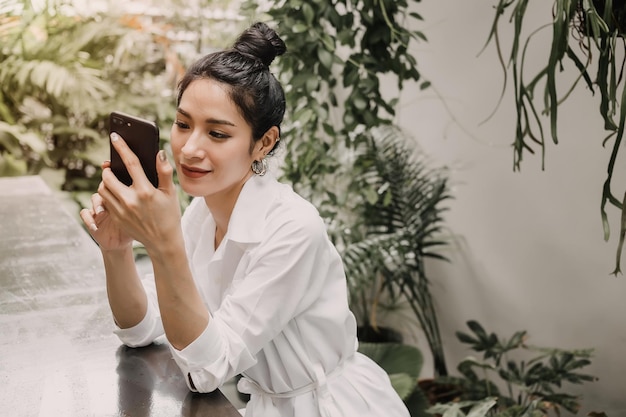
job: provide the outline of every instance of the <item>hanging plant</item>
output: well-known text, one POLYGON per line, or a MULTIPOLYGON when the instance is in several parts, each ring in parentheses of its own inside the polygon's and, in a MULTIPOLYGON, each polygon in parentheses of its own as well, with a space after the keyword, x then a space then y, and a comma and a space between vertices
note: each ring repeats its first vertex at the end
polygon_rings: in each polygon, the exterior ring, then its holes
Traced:
POLYGON ((513 144, 513 171, 520 170, 525 153, 535 154, 537 149, 541 152, 542 169, 545 169, 546 137, 551 138, 554 144, 558 143, 557 121, 559 105, 563 103, 581 81, 594 93, 598 92, 600 96, 599 112, 604 121, 604 127, 608 134, 601 138, 601 144, 611 150, 607 165, 607 176, 602 189, 601 214, 605 240, 609 240, 610 234, 607 205, 617 208, 621 213, 620 232, 613 274, 621 273, 621 255, 626 235, 626 193, 617 194, 612 188, 613 173, 620 153, 626 118, 626 92, 623 79, 624 61, 624 36, 626 25, 626 0, 555 0, 552 10, 552 22, 524 36, 522 31, 529 0, 499 0, 495 8, 495 17, 486 44, 494 43, 505 75, 503 94, 507 86, 508 74, 513 76, 515 107, 517 113, 515 137, 513 144), (531 38, 544 29, 552 29, 552 38, 549 56, 546 65, 529 78, 525 72, 524 66, 531 38), (505 56, 501 45, 499 24, 506 11, 510 11, 510 21, 514 32, 509 55, 505 56), (578 75, 575 80, 564 93, 557 91, 557 77, 567 62, 573 63, 578 75), (544 129, 543 115, 549 116, 549 135, 544 129), (595 79, 590 72, 593 61, 596 65, 595 79))

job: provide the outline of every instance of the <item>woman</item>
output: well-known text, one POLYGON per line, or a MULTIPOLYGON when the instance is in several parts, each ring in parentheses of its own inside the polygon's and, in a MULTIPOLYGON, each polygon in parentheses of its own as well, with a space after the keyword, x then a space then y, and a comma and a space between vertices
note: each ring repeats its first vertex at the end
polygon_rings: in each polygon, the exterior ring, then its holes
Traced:
POLYGON ((329 240, 318 212, 289 188, 266 174, 266 158, 279 145, 281 124, 285 108, 283 89, 267 68, 276 56, 285 52, 285 44, 272 29, 259 22, 242 33, 232 48, 200 58, 187 72, 179 85, 176 119, 171 131, 171 146, 182 190, 195 197, 181 218, 170 166, 162 150, 156 159, 160 188, 152 188, 135 156, 118 135, 110 137, 134 180, 130 188, 118 181, 105 162, 99 192, 92 197, 92 208, 81 210, 82 219, 101 248, 104 261, 109 302, 117 326, 116 333, 127 346, 145 346, 164 333, 170 345, 172 353, 191 391, 210 392, 237 374, 244 374, 238 385, 240 391, 252 394, 246 410, 246 416, 408 416, 408 411, 391 386, 386 373, 368 358, 356 352, 356 322, 348 307, 345 275, 340 257, 329 240), (154 276, 141 281, 136 271, 131 244, 133 239, 143 243, 152 261, 154 276))

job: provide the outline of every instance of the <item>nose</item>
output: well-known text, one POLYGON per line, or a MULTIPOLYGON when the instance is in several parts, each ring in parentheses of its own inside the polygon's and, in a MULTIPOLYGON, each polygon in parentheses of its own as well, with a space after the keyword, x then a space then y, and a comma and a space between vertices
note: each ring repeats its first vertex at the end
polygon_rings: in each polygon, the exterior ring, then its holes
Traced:
POLYGON ((202 132, 198 130, 193 130, 181 148, 181 152, 184 158, 188 160, 193 159, 202 159, 205 155, 204 150, 201 145, 202 136, 202 132))

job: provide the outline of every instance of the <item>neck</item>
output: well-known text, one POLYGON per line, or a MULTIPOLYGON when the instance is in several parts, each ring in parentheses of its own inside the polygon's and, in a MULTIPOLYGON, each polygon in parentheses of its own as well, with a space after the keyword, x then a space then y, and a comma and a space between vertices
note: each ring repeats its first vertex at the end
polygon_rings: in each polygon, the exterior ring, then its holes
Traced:
POLYGON ((235 201, 225 207, 224 204, 216 205, 211 205, 207 204, 212 215, 216 225, 214 245, 216 249, 218 247, 227 231, 228 225, 234 206, 235 201))
POLYGON ((217 249, 222 241, 225 234, 225 231, 221 231, 221 229, 220 228, 216 226, 214 241, 214 248, 217 249))
POLYGON ((228 225, 235 205, 243 186, 250 176, 247 176, 243 181, 224 191, 219 193, 204 197, 205 203, 209 209, 216 225, 215 238, 215 246, 217 249, 228 229, 228 225))

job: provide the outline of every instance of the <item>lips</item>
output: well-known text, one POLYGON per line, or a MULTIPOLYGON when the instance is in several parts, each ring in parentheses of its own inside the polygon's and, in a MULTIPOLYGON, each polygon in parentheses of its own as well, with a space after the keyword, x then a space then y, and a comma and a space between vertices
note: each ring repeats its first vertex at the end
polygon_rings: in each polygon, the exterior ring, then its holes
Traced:
POLYGON ((189 178, 200 178, 212 172, 211 170, 208 170, 196 167, 189 166, 182 164, 180 166, 183 175, 189 178))

